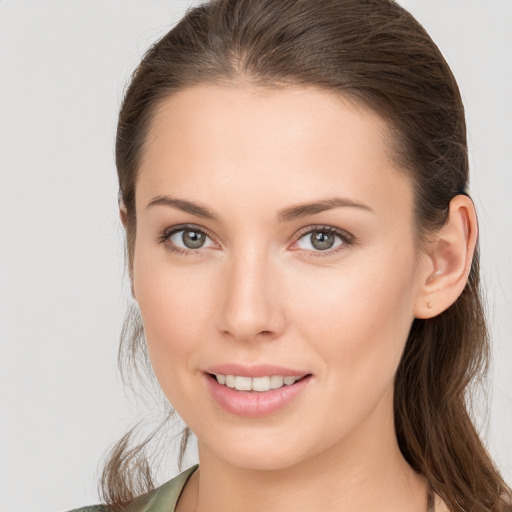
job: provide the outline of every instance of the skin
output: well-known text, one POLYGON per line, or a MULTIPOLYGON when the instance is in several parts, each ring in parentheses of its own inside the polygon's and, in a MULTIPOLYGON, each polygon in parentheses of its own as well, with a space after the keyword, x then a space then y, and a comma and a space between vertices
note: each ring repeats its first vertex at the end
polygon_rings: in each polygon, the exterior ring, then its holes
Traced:
POLYGON ((137 232, 133 258, 133 293, 140 307, 152 366, 166 397, 198 438, 200 468, 188 482, 177 507, 179 512, 241 510, 274 512, 287 510, 384 511, 426 511, 426 481, 406 463, 398 448, 393 425, 393 381, 413 318, 434 316, 448 307, 463 290, 476 240, 476 220, 471 201, 460 195, 452 201, 449 221, 426 248, 417 248, 414 235, 412 186, 407 174, 396 168, 386 141, 386 124, 378 115, 339 96, 313 88, 289 87, 277 91, 248 86, 198 85, 175 94, 163 103, 152 123, 140 169, 136 191, 137 232), (306 389, 281 411, 262 418, 242 418, 222 410, 208 392, 202 371, 209 366, 230 362, 247 364, 266 363, 301 369, 313 375, 306 389), (363 204, 368 208, 338 207, 282 223, 276 222, 277 213, 288 206, 338 196, 363 204), (147 205, 161 195, 194 201, 217 213, 218 220, 206 219, 167 205, 147 205), (162 242, 163 232, 186 222, 207 233, 203 248, 186 248, 181 232, 162 242), (335 236, 333 248, 322 251, 311 244, 310 235, 319 226, 332 226, 350 234, 351 243, 335 236), (170 252, 173 242, 188 254, 170 252))

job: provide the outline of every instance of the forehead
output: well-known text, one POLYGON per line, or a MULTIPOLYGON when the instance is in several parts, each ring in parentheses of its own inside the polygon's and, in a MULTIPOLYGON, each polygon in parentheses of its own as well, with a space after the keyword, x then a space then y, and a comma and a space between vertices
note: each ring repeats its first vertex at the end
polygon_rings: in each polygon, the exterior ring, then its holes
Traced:
POLYGON ((396 169, 388 140, 389 129, 385 121, 374 112, 340 95, 310 87, 288 87, 277 89, 203 84, 182 90, 163 101, 151 124, 139 173, 137 196, 148 197, 164 193, 179 193, 208 201, 208 197, 236 190, 238 198, 258 198, 264 202, 274 198, 289 202, 305 200, 338 192, 358 200, 383 201, 385 189, 388 200, 406 200, 410 195, 410 185, 403 172, 396 169))
POLYGON ((245 143, 255 148, 262 145, 269 151, 269 133, 277 144, 286 142, 288 147, 295 145, 302 147, 306 138, 317 146, 322 143, 330 145, 334 138, 340 145, 355 138, 358 133, 364 131, 369 144, 386 154, 389 129, 387 123, 373 111, 345 96, 313 87, 286 86, 277 88, 249 86, 201 84, 177 92, 161 102, 153 119, 147 140, 148 146, 153 146, 170 136, 190 139, 203 136, 202 142, 216 144, 225 141, 224 135, 230 135, 240 146, 245 143))

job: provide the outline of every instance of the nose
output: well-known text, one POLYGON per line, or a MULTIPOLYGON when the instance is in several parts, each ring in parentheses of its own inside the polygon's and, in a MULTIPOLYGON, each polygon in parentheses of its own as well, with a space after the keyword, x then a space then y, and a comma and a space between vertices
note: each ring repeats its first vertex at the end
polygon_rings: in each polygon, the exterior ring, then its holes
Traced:
POLYGON ((268 340, 272 340, 278 337, 284 329, 285 317, 283 309, 284 303, 284 296, 279 291, 281 281, 277 262, 273 261, 271 257, 260 248, 254 248, 250 250, 239 251, 231 257, 227 265, 222 295, 220 321, 220 326, 224 335, 230 335, 233 339, 243 342, 250 342, 268 340))

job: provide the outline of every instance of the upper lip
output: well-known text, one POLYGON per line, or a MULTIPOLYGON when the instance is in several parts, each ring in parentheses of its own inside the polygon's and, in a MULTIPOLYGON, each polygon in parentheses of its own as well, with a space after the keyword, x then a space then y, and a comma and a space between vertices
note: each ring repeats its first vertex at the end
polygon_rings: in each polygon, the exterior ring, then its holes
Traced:
POLYGON ((255 378, 255 377, 274 376, 276 375, 285 377, 288 376, 302 377, 311 373, 306 371, 279 366, 268 364, 259 364, 251 365, 232 363, 226 363, 209 367, 204 370, 206 373, 228 375, 241 376, 255 378))

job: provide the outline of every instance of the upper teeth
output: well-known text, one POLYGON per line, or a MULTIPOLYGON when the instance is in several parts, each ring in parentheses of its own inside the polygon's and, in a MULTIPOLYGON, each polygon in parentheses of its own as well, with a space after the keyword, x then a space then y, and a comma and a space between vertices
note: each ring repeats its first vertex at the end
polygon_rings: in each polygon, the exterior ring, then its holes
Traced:
POLYGON ((262 392, 283 387, 283 385, 291 385, 301 378, 300 376, 288 376, 284 377, 279 375, 258 377, 253 378, 242 376, 215 374, 217 382, 228 387, 241 391, 257 391, 262 392))

